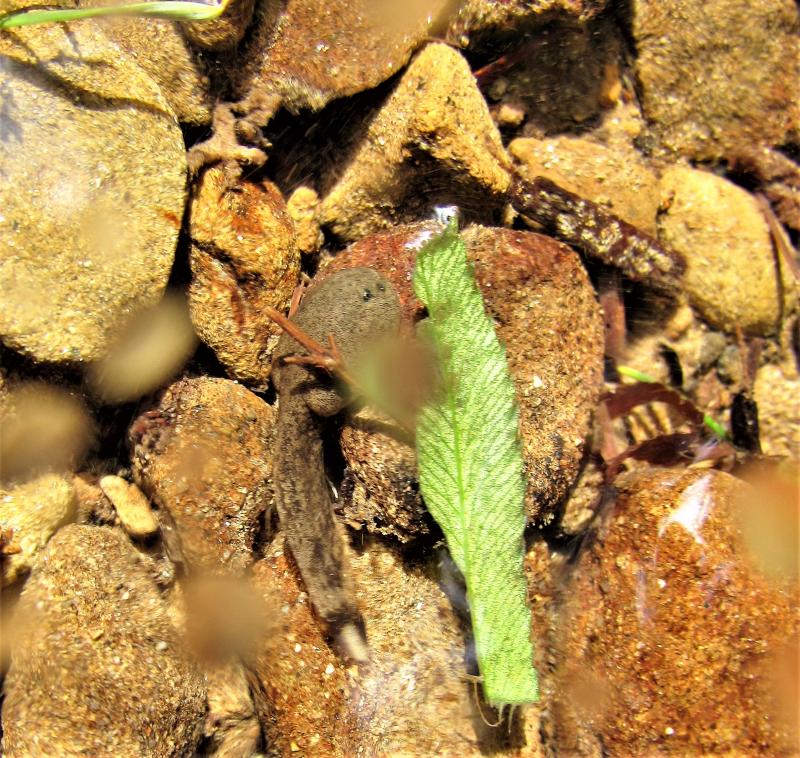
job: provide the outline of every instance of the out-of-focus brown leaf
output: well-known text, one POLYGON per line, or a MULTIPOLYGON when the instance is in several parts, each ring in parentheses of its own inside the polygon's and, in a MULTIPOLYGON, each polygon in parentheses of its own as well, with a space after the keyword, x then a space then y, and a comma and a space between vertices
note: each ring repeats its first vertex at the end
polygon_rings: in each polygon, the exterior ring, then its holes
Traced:
POLYGON ((652 439, 631 446, 614 458, 606 462, 606 477, 609 481, 615 478, 625 460, 631 458, 661 466, 669 466, 681 464, 688 464, 693 459, 693 449, 700 439, 697 432, 660 435, 652 439))
POLYGON ((629 412, 635 407, 655 402, 661 402, 671 406, 690 423, 698 428, 704 424, 704 415, 693 403, 678 392, 658 383, 651 383, 639 382, 632 384, 621 385, 613 392, 606 394, 601 400, 605 405, 611 418, 617 418, 629 412))
POLYGON ((0 481, 6 482, 23 480, 43 471, 74 471, 88 449, 94 437, 94 424, 81 398, 66 391, 44 383, 25 383, 12 390, 5 400, 0 418, 0 481))

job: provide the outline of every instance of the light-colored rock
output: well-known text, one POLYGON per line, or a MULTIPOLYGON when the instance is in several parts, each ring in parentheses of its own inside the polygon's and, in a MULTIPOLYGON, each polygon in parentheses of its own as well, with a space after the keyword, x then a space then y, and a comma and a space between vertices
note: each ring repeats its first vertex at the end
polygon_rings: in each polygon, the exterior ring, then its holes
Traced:
POLYGON ((59 531, 38 560, 17 609, 10 668, 5 683, 3 751, 10 758, 29 756, 113 756, 121 758, 174 758, 194 754, 201 735, 205 713, 205 682, 181 637, 170 622, 160 593, 147 573, 146 564, 121 531, 107 527, 70 525, 59 531))
POLYGON ((287 210, 294 224, 297 242, 297 247, 300 252, 306 254, 316 253, 320 248, 324 240, 317 217, 317 210, 319 203, 319 196, 313 188, 303 185, 294 190, 287 200, 287 210))
POLYGON ((753 390, 753 396, 759 408, 759 424, 762 449, 765 455, 776 456, 787 456, 800 461, 800 378, 796 369, 789 365, 767 364, 759 368, 756 374, 753 390))
POLYGON ((510 143, 508 149, 524 178, 544 176, 571 192, 606 207, 622 219, 652 235, 656 234, 656 216, 660 201, 658 179, 635 149, 618 145, 611 149, 584 138, 564 136, 550 139, 518 138, 510 143))
POLYGON ((298 281, 300 257, 295 240, 294 226, 278 187, 269 182, 256 183, 240 181, 233 185, 223 169, 215 167, 206 171, 200 179, 191 208, 190 223, 191 243, 190 260, 193 276, 189 291, 189 302, 192 320, 199 337, 212 348, 220 361, 234 378, 263 387, 268 381, 272 352, 282 331, 265 313, 267 306, 285 312, 298 281))
POLYGON ((158 522, 147 498, 137 486, 116 475, 107 475, 100 478, 99 482, 100 488, 113 505, 122 526, 131 538, 146 539, 157 533, 159 527, 158 522))
MULTIPOLYGON (((777 328, 780 315, 779 280, 767 224, 754 198, 732 183, 709 172, 682 167, 672 167, 663 173, 661 180, 662 213, 658 220, 659 239, 685 257, 687 268, 684 278, 685 289, 692 304, 711 325, 728 332, 734 332, 738 326, 750 334, 769 334, 777 328)), ((787 281, 787 293, 793 289, 787 281)))
POLYGON ((156 83, 94 25, 80 22, 70 25, 37 26, 4 31, 0 38, 0 90, 7 93, 2 124, 5 148, 0 153, 0 269, 0 335, 5 344, 39 361, 89 361, 102 356, 112 335, 133 312, 160 300, 169 276, 184 207, 186 166, 183 136, 156 83))
POLYGON ((262 514, 272 503, 271 470, 271 443, 273 428, 273 408, 238 383, 223 379, 198 378, 176 381, 164 393, 156 410, 144 412, 130 427, 134 480, 158 507, 163 539, 173 560, 182 561, 190 573, 240 574, 253 560, 252 547, 262 514))
POLYGON ((180 23, 167 20, 119 17, 107 20, 104 26, 105 33, 136 60, 138 64, 158 85, 162 93, 180 122, 198 126, 210 124, 213 104, 208 73, 203 57, 193 50, 182 32, 180 23))
POLYGON ((634 0, 631 5, 632 32, 637 51, 636 70, 645 116, 650 124, 652 136, 665 148, 693 159, 717 159, 736 152, 741 145, 783 144, 792 132, 800 127, 800 100, 797 96, 797 84, 800 79, 800 39, 798 35, 798 7, 794 0, 711 0, 701 3, 690 0, 634 0))
POLYGON ((9 489, 0 490, 0 528, 12 531, 13 544, 21 551, 3 557, 1 568, 2 587, 8 585, 29 572, 36 556, 45 546, 53 534, 63 525, 74 519, 76 512, 76 501, 74 489, 67 478, 53 474, 47 474, 9 489))
POLYGON ((341 178, 322 201, 319 212, 321 222, 342 238, 352 240, 392 225, 403 219, 410 220, 429 215, 434 204, 450 203, 468 205, 484 217, 501 208, 509 180, 509 161, 484 99, 465 59, 449 46, 437 43, 428 45, 411 63, 392 94, 375 117, 341 178))

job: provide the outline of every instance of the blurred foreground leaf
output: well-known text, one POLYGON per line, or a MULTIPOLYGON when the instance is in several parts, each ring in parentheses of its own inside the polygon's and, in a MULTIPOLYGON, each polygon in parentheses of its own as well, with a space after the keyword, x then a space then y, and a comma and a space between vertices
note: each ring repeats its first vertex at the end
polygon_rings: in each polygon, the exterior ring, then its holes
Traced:
POLYGON ((417 424, 417 449, 420 483, 426 505, 444 532, 451 555, 465 579, 478 660, 486 702, 497 707, 533 702, 538 698, 537 675, 532 663, 531 614, 526 602, 523 531, 525 526, 523 465, 518 433, 518 410, 504 350, 487 315, 466 256, 466 250, 453 219, 443 233, 431 240, 418 254, 413 283, 415 292, 428 310, 429 318, 419 326, 420 334, 433 345, 442 377, 438 394, 421 409, 417 424))

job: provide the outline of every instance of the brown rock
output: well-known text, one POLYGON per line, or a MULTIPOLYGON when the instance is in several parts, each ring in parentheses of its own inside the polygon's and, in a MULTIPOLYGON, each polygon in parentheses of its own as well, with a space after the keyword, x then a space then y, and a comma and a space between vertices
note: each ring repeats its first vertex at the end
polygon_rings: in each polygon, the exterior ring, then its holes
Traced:
POLYGON ((293 224, 279 190, 269 182, 256 183, 241 181, 232 186, 223 168, 215 167, 205 172, 199 181, 190 216, 192 282, 189 289, 189 301, 192 320, 199 337, 209 345, 234 378, 263 387, 269 378, 271 354, 280 335, 280 328, 264 313, 267 306, 284 312, 299 280, 299 259, 293 224))
POLYGON ((656 217, 660 201, 657 177, 632 147, 624 149, 619 145, 611 149, 583 138, 565 137, 546 139, 520 138, 511 142, 508 148, 511 156, 518 164, 521 175, 527 179, 543 175, 569 191, 598 203, 626 221, 652 235, 656 234, 656 217))
MULTIPOLYGON (((548 521, 578 473, 592 414, 602 385, 603 344, 601 315, 594 291, 576 254, 569 248, 543 235, 473 226, 462 233, 490 314, 496 319, 498 335, 508 351, 509 365, 520 405, 520 426, 528 485, 526 506, 530 519, 548 521)), ((353 504, 345 506, 345 514, 353 521, 362 520, 371 510, 373 517, 366 525, 385 533, 388 529, 404 540, 424 526, 423 509, 411 477, 410 448, 399 454, 401 444, 359 423, 342 434, 343 446, 354 485, 352 491, 353 504)), ((333 260, 324 272, 368 264, 385 274, 398 290, 408 323, 420 316, 420 306, 411 293, 411 275, 418 245, 435 230, 431 224, 406 227, 359 241, 333 260)))
POLYGON ((187 379, 176 382, 165 391, 156 410, 146 412, 133 423, 130 434, 133 450, 132 464, 135 481, 158 507, 163 535, 173 560, 182 560, 191 572, 240 573, 253 561, 252 546, 262 513, 271 504, 271 439, 273 420, 272 408, 240 385, 224 379, 187 379))
POLYGON ((152 18, 147 19, 119 17, 106 20, 103 27, 108 36, 135 59, 138 65, 156 82, 179 122, 197 126, 204 126, 211 123, 213 101, 207 67, 203 57, 193 50, 177 22, 152 18))
POLYGON ((636 68, 645 116, 650 123, 652 135, 664 149, 698 160, 717 159, 736 152, 739 146, 757 144, 783 144, 790 133, 800 127, 800 101, 796 98, 800 67, 800 42, 798 38, 798 9, 794 0, 714 0, 700 4, 687 0, 669 0, 662 2, 636 0, 632 4, 632 31, 637 51, 636 68))
POLYGON ((463 680, 465 647, 463 625, 437 581, 435 555, 408 569, 395 551, 373 542, 359 555, 351 556, 372 655, 368 666, 345 669, 326 644, 313 617, 305 593, 300 591, 295 568, 287 562, 281 537, 254 568, 254 581, 268 592, 276 588, 282 598, 284 631, 264 641, 251 668, 257 707, 270 747, 282 756, 301 751, 311 755, 340 756, 367 755, 483 755, 487 749, 506 749, 509 756, 537 756, 536 710, 525 710, 510 738, 506 730, 491 729, 482 723, 470 683, 463 680))
POLYGON ((252 19, 255 4, 255 0, 234 0, 228 3, 222 15, 212 21, 190 22, 183 22, 181 26, 185 37, 195 46, 216 52, 224 51, 236 47, 243 37, 252 19))
POLYGON ((17 614, 18 633, 13 640, 11 664, 5 683, 3 751, 6 756, 61 755, 97 755, 166 757, 193 754, 200 737, 205 709, 204 678, 185 652, 182 640, 168 619, 162 600, 135 550, 120 531, 105 527, 71 525, 62 529, 50 542, 26 585, 17 614))
MULTIPOLYGON (((776 268, 768 226, 755 200, 747 192, 728 181, 708 172, 682 167, 671 167, 662 176, 661 185, 662 205, 667 209, 658 217, 659 238, 683 256, 688 264, 683 283, 691 303, 708 322, 722 330, 732 332, 739 327, 750 333, 768 334, 777 328, 781 312, 779 272, 776 268)), ((787 295, 794 290, 787 281, 787 295)))
POLYGON ((509 181, 509 161, 503 149, 501 140, 466 60, 456 51, 444 44, 430 44, 413 60, 393 92, 372 122, 341 178, 323 200, 319 209, 321 222, 342 238, 352 240, 393 225, 399 220, 411 220, 428 215, 434 204, 461 204, 474 208, 483 219, 501 207, 509 181))
POLYGON ((602 0, 512 0, 508 2, 498 3, 491 0, 467 0, 460 4, 457 15, 451 23, 449 34, 456 36, 490 30, 497 27, 505 29, 515 26, 548 20, 559 16, 567 20, 583 22, 602 11, 606 3, 602 0))
POLYGON ((75 493, 68 479, 54 474, 46 474, 9 489, 0 489, 0 527, 3 531, 12 530, 12 543, 20 551, 0 557, 0 583, 4 588, 29 572, 36 556, 45 546, 50 538, 60 527, 74 519, 76 514, 76 502, 75 493))
POLYGON ((747 547, 740 519, 743 497, 751 498, 750 508, 764 508, 764 502, 743 481, 716 471, 664 470, 624 476, 615 482, 620 494, 601 531, 585 551, 569 584, 564 588, 565 606, 551 644, 560 663, 547 694, 553 716, 554 750, 560 754, 589 755, 600 745, 612 755, 711 754, 784 755, 793 752, 792 726, 782 716, 797 717, 797 688, 791 684, 791 656, 797 645, 798 623, 796 589, 769 580, 757 567, 747 547), (781 690, 781 679, 790 686, 781 690))
POLYGON ((404 5, 402 11, 391 3, 375 3, 362 0, 288 0, 276 21, 272 7, 263 11, 250 48, 239 67, 236 90, 245 98, 244 111, 259 107, 260 103, 276 98, 292 111, 308 108, 318 110, 334 99, 370 89, 388 78, 404 66, 413 51, 427 38, 433 35, 449 5, 447 0, 436 0, 432 3, 419 0, 404 5))
POLYGON ((788 362, 781 364, 767 364, 758 369, 753 389, 753 396, 759 408, 759 424, 763 454, 775 456, 787 456, 800 461, 800 381, 800 377, 795 366, 788 362))
POLYGON ((162 296, 171 268, 184 205, 186 160, 182 134, 160 89, 133 61, 93 25, 79 22, 73 25, 38 26, 4 31, 0 39, 0 89, 14 93, 2 126, 13 148, 0 152, 0 286, 4 293, 0 310, 0 333, 5 344, 39 361, 85 361, 100 358, 113 334, 134 310, 156 303, 162 296))

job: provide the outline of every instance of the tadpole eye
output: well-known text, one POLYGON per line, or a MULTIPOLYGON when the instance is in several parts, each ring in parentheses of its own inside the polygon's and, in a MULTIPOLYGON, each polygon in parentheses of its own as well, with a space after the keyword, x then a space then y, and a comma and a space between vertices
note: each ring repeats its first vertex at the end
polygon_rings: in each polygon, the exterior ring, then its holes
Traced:
POLYGON ((367 302, 372 299, 373 295, 370 289, 364 289, 362 297, 363 297, 364 302, 367 302))
POLYGON ((377 288, 381 293, 385 292, 386 288, 384 283, 383 282, 379 282, 377 286, 377 288))

